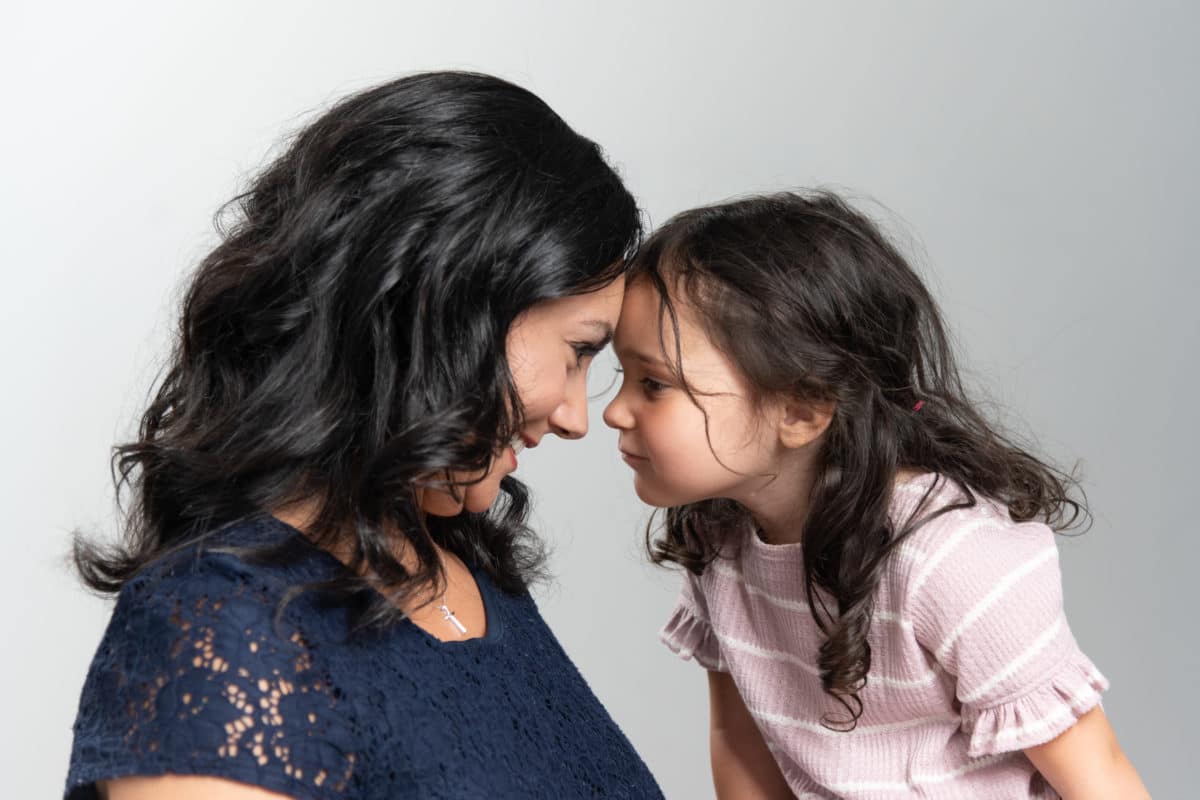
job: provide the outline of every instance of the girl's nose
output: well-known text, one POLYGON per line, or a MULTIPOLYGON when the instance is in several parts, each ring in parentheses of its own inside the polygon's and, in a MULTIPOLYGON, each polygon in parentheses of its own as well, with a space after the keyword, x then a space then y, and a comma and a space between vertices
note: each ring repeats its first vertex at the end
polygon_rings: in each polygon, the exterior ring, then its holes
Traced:
POLYGON ((603 413, 602 418, 606 425, 617 430, 623 430, 631 428, 633 424, 632 416, 624 399, 623 390, 607 405, 603 413))

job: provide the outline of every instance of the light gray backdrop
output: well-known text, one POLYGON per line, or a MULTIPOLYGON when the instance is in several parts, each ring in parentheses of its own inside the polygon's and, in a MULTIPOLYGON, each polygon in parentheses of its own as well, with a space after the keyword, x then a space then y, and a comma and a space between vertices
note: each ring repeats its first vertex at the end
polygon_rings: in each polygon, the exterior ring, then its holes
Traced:
MULTIPOLYGON (((345 92, 413 70, 452 67, 493 72, 528 86, 610 153, 655 223, 686 207, 755 190, 828 183, 880 201, 936 289, 978 384, 1017 414, 1058 460, 1082 459, 1097 524, 1087 536, 1061 544, 1069 617, 1078 639, 1113 682, 1105 703, 1122 743, 1158 798, 1188 797, 1196 742, 1195 537, 1197 202, 1200 126, 1196 5, 1181 3, 813 3, 781 2, 428 3, 17 3, 7 5, 0 49, 3 82, 0 339, 3 356, 3 553, 0 759, 7 797, 53 797, 64 777, 78 692, 110 607, 83 592, 60 562, 71 526, 112 528, 107 463, 110 444, 128 434, 163 351, 181 278, 214 242, 209 216, 264 159, 278 139, 345 92)), ((710 797, 703 671, 673 659, 655 640, 675 595, 676 577, 645 565, 640 554, 641 507, 595 404, 592 434, 582 443, 553 443, 522 459, 522 472, 536 490, 539 528, 552 543, 557 581, 537 594, 566 647, 673 798, 710 797)))

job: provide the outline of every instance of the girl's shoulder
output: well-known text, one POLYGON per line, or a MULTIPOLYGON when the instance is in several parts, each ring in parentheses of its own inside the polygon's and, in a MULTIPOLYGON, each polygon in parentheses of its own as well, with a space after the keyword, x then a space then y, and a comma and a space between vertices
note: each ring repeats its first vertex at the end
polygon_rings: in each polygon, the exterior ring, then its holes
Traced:
POLYGON ((899 484, 894 492, 891 510, 893 523, 899 531, 910 525, 916 526, 905 537, 898 550, 903 560, 926 563, 940 553, 945 557, 956 551, 960 557, 995 558, 1022 546, 1036 545, 1053 540, 1053 531, 1041 521, 1015 521, 1003 503, 974 491, 969 492, 954 482, 934 473, 926 473, 899 484), (969 544, 964 549, 956 546, 963 542, 969 544))
POLYGON ((1057 566, 1057 547, 1053 530, 1041 521, 1015 521, 1004 504, 973 491, 969 492, 941 476, 925 474, 899 485, 893 498, 892 517, 897 530, 914 525, 894 551, 888 565, 892 592, 911 601, 930 592, 957 590, 1002 580, 1029 563, 1051 561, 1057 566))
POLYGON ((1004 504, 975 492, 969 492, 940 476, 923 475, 897 488, 893 509, 895 524, 899 530, 910 524, 917 526, 900 543, 889 562, 891 591, 911 609, 950 595, 974 596, 986 587, 996 587, 1022 579, 1026 574, 1042 574, 1054 585, 1060 580, 1055 532, 1041 521, 1015 521, 1004 504))

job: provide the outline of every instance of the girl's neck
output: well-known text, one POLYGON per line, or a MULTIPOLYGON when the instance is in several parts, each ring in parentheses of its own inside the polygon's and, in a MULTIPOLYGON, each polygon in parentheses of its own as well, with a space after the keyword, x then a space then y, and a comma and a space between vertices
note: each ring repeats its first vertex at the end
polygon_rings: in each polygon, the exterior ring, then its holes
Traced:
POLYGON ((781 462, 775 476, 764 480, 737 500, 748 509, 766 541, 772 544, 790 544, 801 540, 810 505, 810 497, 816 469, 813 459, 804 457, 804 453, 792 453, 793 458, 786 459, 781 462))
MULTIPOLYGON (((800 542, 809 513, 812 488, 816 472, 816 465, 812 460, 796 459, 795 463, 783 465, 777 477, 765 483, 739 500, 749 510, 765 541, 771 544, 780 545, 800 542)), ((903 467, 896 471, 891 489, 922 474, 923 469, 903 467)))

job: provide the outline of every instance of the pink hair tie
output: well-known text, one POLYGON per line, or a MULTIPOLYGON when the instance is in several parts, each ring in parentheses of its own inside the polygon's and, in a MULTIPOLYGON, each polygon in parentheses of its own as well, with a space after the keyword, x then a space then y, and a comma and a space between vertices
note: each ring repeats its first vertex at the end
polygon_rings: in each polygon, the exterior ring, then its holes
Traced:
POLYGON ((919 412, 924 404, 924 400, 918 400, 913 407, 913 412, 919 412))

